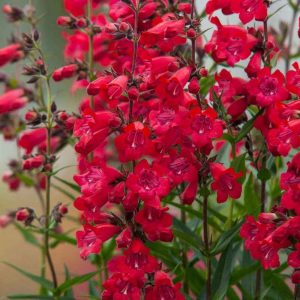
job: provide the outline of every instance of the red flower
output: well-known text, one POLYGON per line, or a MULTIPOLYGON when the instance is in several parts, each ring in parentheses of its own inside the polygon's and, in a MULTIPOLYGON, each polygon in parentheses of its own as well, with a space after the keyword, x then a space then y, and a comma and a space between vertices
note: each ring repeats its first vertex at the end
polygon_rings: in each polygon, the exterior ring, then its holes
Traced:
POLYGON ((232 1, 231 7, 233 12, 239 14, 239 17, 243 24, 246 24, 254 19, 258 21, 264 21, 267 17, 267 5, 265 1, 263 0, 235 0, 237 1, 232 1))
POLYGON ((299 174, 300 170, 300 153, 299 153, 294 156, 294 157, 291 162, 288 162, 288 167, 287 172, 281 174, 280 181, 280 186, 283 190, 287 191, 283 194, 282 199, 281 206, 285 208, 290 210, 294 210, 299 216, 300 212, 300 178, 299 174))
POLYGON ((126 182, 127 187, 133 192, 137 194, 145 201, 155 201, 154 198, 159 200, 168 194, 170 190, 170 186, 169 181, 165 176, 164 169, 160 167, 158 163, 153 163, 151 167, 148 162, 149 161, 145 160, 140 161, 134 169, 134 172, 129 175, 126 182))
POLYGON ((174 285, 168 275, 164 272, 163 271, 159 271, 155 273, 154 278, 154 286, 152 287, 147 287, 146 289, 145 300, 161 299, 168 300, 183 300, 186 298, 181 294, 180 289, 181 285, 179 283, 175 284, 174 285))
POLYGON ((176 71, 170 78, 168 75, 162 76, 158 79, 158 83, 156 84, 155 91, 158 96, 165 101, 167 106, 174 108, 177 108, 179 104, 183 104, 184 98, 184 88, 190 77, 191 69, 190 67, 185 67, 176 71))
MULTIPOLYGON (((64 9, 71 14, 76 17, 84 15, 86 6, 88 2, 88 0, 64 0, 64 9)), ((97 7, 95 6, 101 1, 97 0, 93 0, 93 7, 97 7)))
POLYGON ((77 244, 80 249, 81 247, 80 255, 84 260, 91 254, 98 254, 100 250, 103 243, 111 238, 120 231, 120 227, 110 224, 103 224, 95 226, 84 225, 84 231, 76 231, 77 244))
POLYGON ((294 268, 300 268, 300 243, 295 244, 296 250, 289 254, 288 259, 288 265, 294 268))
POLYGON ((137 213, 135 217, 135 221, 141 225, 143 230, 147 236, 149 240, 154 241, 158 240, 165 241, 170 241, 174 238, 172 232, 170 228, 172 224, 172 216, 166 212, 169 208, 147 206, 143 206, 145 207, 137 213))
POLYGON ((242 172, 236 173, 233 168, 226 169, 222 164, 216 163, 211 163, 210 166, 211 173, 214 180, 215 181, 211 184, 211 188, 217 192, 217 202, 221 203, 226 201, 229 196, 234 199, 238 199, 240 197, 242 190, 242 185, 236 180, 243 175, 242 172))
POLYGON ((293 66, 295 70, 289 70, 286 74, 286 86, 288 90, 292 93, 298 95, 296 96, 300 96, 300 70, 299 65, 296 61, 293 65, 293 66))
POLYGON ((153 151, 153 145, 150 139, 150 130, 146 127, 140 122, 135 122, 130 124, 124 128, 124 132, 115 138, 115 145, 117 149, 119 154, 119 158, 120 162, 126 162, 139 159, 144 155, 151 154, 153 151))
POLYGON ((36 155, 38 156, 27 158, 29 159, 24 160, 23 165, 23 169, 26 170, 30 170, 41 167, 43 165, 45 161, 45 157, 42 155, 36 155))
POLYGON ((44 142, 46 141, 47 135, 47 130, 44 128, 39 128, 23 133, 20 138, 19 141, 18 145, 26 150, 26 154, 30 154, 32 151, 34 147, 38 146, 44 142))
POLYGON ((210 54, 211 54, 213 59, 218 63, 226 61, 229 66, 234 66, 236 63, 249 57, 251 53, 251 49, 256 45, 257 41, 255 37, 251 35, 243 28, 238 26, 232 25, 222 25, 217 17, 211 18, 211 22, 215 24, 219 28, 214 31, 211 39, 205 46, 205 51, 210 54))
POLYGON ((206 12, 209 16, 210 15, 217 10, 221 9, 223 14, 228 15, 233 13, 231 8, 232 2, 231 0, 209 0, 206 5, 206 12))
POLYGON ((169 20, 167 19, 158 24, 150 29, 142 33, 140 43, 149 46, 158 46, 162 51, 167 52, 172 51, 174 47, 184 44, 186 42, 185 31, 184 32, 185 21, 184 19, 178 20, 169 20))
POLYGON ((216 110, 215 112, 212 108, 208 108, 202 111, 200 108, 196 108, 191 111, 191 122, 190 127, 192 140, 195 145, 202 153, 209 154, 212 148, 212 139, 218 138, 222 136, 224 123, 222 120, 217 119, 218 116, 216 110))
POLYGON ((10 172, 5 172, 2 177, 3 182, 8 184, 9 188, 12 191, 17 191, 21 183, 21 180, 14 174, 10 172))
POLYGON ((54 81, 60 81, 64 79, 70 78, 75 75, 78 69, 78 66, 75 64, 69 64, 71 65, 67 65, 55 70, 52 74, 52 77, 54 81))
POLYGON ((124 253, 124 255, 115 257, 110 261, 108 265, 108 269, 112 272, 131 273, 129 272, 140 271, 144 273, 153 273, 158 270, 158 263, 156 259, 150 255, 150 250, 146 247, 144 245, 140 240, 134 240, 130 246, 124 253))
POLYGON ((13 89, 15 90, 10 90, 6 92, 0 96, 0 115, 6 113, 19 109, 23 107, 27 104, 28 100, 28 99, 24 94, 24 90, 22 89, 13 89))
POLYGON ((223 68, 220 73, 215 73, 215 79, 217 83, 214 86, 210 93, 211 95, 210 97, 213 102, 214 98, 213 91, 221 100, 225 108, 230 115, 234 118, 238 118, 242 114, 243 114, 247 107, 248 106, 247 99, 246 100, 248 94, 245 87, 246 81, 241 78, 236 77, 232 77, 231 73, 223 68))
POLYGON ((21 58, 24 54, 21 50, 21 45, 17 43, 13 44, 12 44, 0 49, 0 67, 3 66, 8 63, 13 62, 21 58))
POLYGON ((94 207, 101 207, 108 202, 111 198, 111 194, 116 186, 115 182, 119 179, 122 178, 122 174, 116 169, 105 165, 97 166, 89 165, 87 169, 84 173, 80 174, 74 176, 74 180, 81 186, 81 191, 83 194, 84 198, 80 198, 76 200, 76 205, 80 207, 87 205, 94 207))
POLYGON ((110 278, 103 283, 103 286, 105 289, 101 296, 101 300, 116 300, 114 299, 123 300, 128 300, 126 299, 135 300, 141 300, 141 290, 144 285, 145 279, 142 272, 135 271, 135 272, 131 271, 130 273, 117 273, 113 274, 110 278))
POLYGON ((256 77, 258 76, 256 75, 260 72, 261 68, 262 58, 262 53, 259 51, 258 51, 254 53, 250 59, 250 60, 246 68, 245 67, 245 72, 246 72, 249 78, 256 77))
POLYGON ((284 84, 285 79, 282 73, 277 69, 272 75, 269 67, 265 67, 257 74, 257 78, 254 78, 248 83, 247 88, 248 92, 256 104, 262 107, 265 107, 277 101, 281 101, 289 99, 289 92, 285 89, 284 84))

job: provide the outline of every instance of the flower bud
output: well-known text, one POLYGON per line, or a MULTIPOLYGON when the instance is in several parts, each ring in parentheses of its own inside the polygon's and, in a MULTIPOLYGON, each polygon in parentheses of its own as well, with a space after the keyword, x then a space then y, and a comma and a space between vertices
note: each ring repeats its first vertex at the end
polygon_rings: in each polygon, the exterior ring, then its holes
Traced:
POLYGON ((59 16, 57 19, 57 25, 62 26, 69 26, 71 25, 73 21, 71 17, 67 16, 59 16))
POLYGON ((199 92, 200 88, 199 79, 197 77, 193 77, 190 82, 188 88, 189 92, 192 94, 197 94, 199 92))
POLYGON ((189 28, 191 29, 188 29, 187 34, 188 38, 193 39, 196 37, 196 32, 193 28, 189 28))
POLYGON ((16 213, 16 217, 15 215, 17 221, 24 222, 25 225, 27 226, 31 224, 34 219, 35 213, 34 215, 34 211, 30 208, 26 208, 28 207, 24 208, 20 208, 16 213))
POLYGON ((178 10, 183 12, 187 14, 190 14, 192 10, 191 4, 189 3, 182 3, 184 2, 178 4, 178 10))
POLYGON ((300 284, 300 272, 299 270, 295 270, 292 275, 291 278, 293 283, 296 284, 300 284))
POLYGON ((208 72, 206 68, 202 67, 201 69, 200 67, 199 73, 201 76, 202 77, 207 77, 208 76, 208 72))

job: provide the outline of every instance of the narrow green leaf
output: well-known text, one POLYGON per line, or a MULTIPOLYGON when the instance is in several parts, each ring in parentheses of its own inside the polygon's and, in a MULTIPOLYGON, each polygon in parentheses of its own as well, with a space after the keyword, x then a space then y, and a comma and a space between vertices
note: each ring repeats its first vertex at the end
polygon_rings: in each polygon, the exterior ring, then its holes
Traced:
POLYGON ((23 173, 17 173, 16 175, 21 182, 25 184, 24 185, 28 186, 32 186, 35 185, 35 181, 31 178, 23 173))
POLYGON ((240 243, 236 244, 233 248, 233 246, 231 242, 222 254, 219 261, 218 262, 217 268, 214 275, 212 285, 213 296, 212 300, 217 300, 224 299, 225 296, 229 287, 229 282, 232 269, 234 265, 235 259, 235 257, 240 249, 240 243))
POLYGON ((195 234, 192 230, 179 220, 177 218, 173 218, 173 231, 174 235, 182 241, 183 241, 193 248, 194 250, 198 252, 204 249, 204 245, 203 242, 197 234, 195 234))
POLYGON ((80 187, 77 185, 73 183, 61 178, 57 176, 53 176, 55 179, 69 187, 73 190, 80 193, 80 187))
POLYGON ((239 231, 242 224, 242 222, 239 222, 234 225, 228 230, 223 233, 215 243, 210 252, 210 255, 214 256, 219 253, 223 251, 234 239, 239 239, 239 231))
MULTIPOLYGON (((67 266, 65 265, 64 265, 65 281, 71 280, 69 279, 71 278, 70 273, 67 266)), ((66 290, 64 294, 64 296, 70 297, 74 298, 74 294, 72 288, 69 288, 71 289, 66 290)))
POLYGON ((263 109, 258 112, 258 113, 245 123, 243 127, 241 129, 236 139, 236 143, 237 143, 243 139, 252 129, 254 125, 254 123, 257 117, 263 113, 263 109))
POLYGON ((12 295, 8 296, 8 299, 32 299, 47 300, 51 299, 53 300, 53 297, 51 296, 32 295, 18 294, 14 295, 12 295))
POLYGON ((74 277, 68 280, 67 280, 63 283, 55 290, 55 294, 57 294, 59 295, 67 290, 71 287, 75 285, 83 283, 87 281, 97 274, 97 271, 89 273, 74 277))
POLYGON ((98 288, 99 284, 95 281, 91 280, 90 279, 88 283, 89 289, 89 295, 95 297, 97 298, 95 299, 99 299, 100 296, 98 288))
POLYGON ((48 280, 44 278, 28 272, 23 270, 16 266, 7 262, 2 262, 6 265, 14 269, 20 273, 33 281, 38 283, 42 286, 49 290, 51 290, 53 287, 53 283, 48 280))
POLYGON ((16 228, 22 235, 25 240, 29 243, 35 246, 41 247, 38 241, 34 235, 31 231, 29 227, 24 228, 24 227, 19 224, 15 222, 14 224, 16 228))
POLYGON ((244 153, 238 156, 232 161, 231 166, 235 171, 236 172, 242 172, 243 176, 238 179, 239 182, 242 183, 244 182, 246 175, 246 157, 247 153, 244 153))
MULTIPOLYGON (((270 295, 271 298, 273 294, 279 297, 277 298, 279 299, 291 300, 293 299, 293 295, 290 289, 285 281, 285 278, 281 275, 268 270, 263 272, 264 282, 266 286, 266 287, 270 287, 269 293, 267 295, 271 294, 270 295)), ((274 299, 274 295, 273 297, 272 299, 274 299)))
POLYGON ((73 201, 76 199, 76 196, 75 196, 69 192, 57 185, 53 184, 51 184, 52 187, 59 191, 73 201))
POLYGON ((289 4, 285 4, 281 6, 275 11, 269 15, 268 16, 267 18, 268 20, 276 14, 286 6, 289 4))
POLYGON ((254 178, 252 173, 251 172, 248 178, 244 187, 244 194, 243 192, 244 198, 243 196, 245 209, 247 213, 247 214, 256 216, 259 214, 260 210, 260 200, 256 192, 255 191, 254 182, 254 178))

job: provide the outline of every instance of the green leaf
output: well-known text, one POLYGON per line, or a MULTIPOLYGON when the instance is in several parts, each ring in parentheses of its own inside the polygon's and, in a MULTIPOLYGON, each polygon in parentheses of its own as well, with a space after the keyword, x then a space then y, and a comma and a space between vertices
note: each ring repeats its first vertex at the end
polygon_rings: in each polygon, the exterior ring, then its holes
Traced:
POLYGON ((14 269, 23 275, 27 277, 33 281, 38 283, 45 288, 49 290, 51 290, 53 287, 53 283, 48 280, 44 278, 28 272, 21 269, 14 265, 7 262, 2 262, 6 265, 14 269))
POLYGON ((76 199, 76 196, 75 196, 59 186, 55 184, 51 184, 52 187, 59 191, 73 201, 76 199))
POLYGON ((181 250, 172 245, 159 242, 147 242, 146 245, 150 249, 152 254, 157 258, 161 260, 167 267, 175 272, 175 268, 176 268, 178 264, 181 264, 180 254, 181 250))
POLYGON ((285 4, 281 6, 280 6, 277 10, 272 13, 268 15, 267 20, 268 20, 276 14, 282 9, 289 4, 285 4))
POLYGON ((236 143, 237 143, 243 139, 252 129, 254 125, 254 123, 257 117, 263 113, 263 109, 258 112, 258 113, 245 123, 243 127, 241 129, 237 137, 236 138, 236 143))
POLYGON ((229 282, 232 269, 235 262, 235 258, 237 254, 240 249, 240 243, 236 244, 233 248, 233 244, 231 243, 222 254, 219 261, 218 262, 217 267, 214 273, 213 281, 212 282, 213 300, 217 300, 224 299, 225 296, 229 287, 229 282))
POLYGON ((202 77, 200 80, 200 88, 201 86, 200 91, 201 95, 206 96, 208 93, 210 88, 214 85, 215 81, 214 76, 208 76, 206 77, 202 77))
POLYGON ((254 177, 252 173, 250 173, 244 188, 244 201, 245 209, 247 213, 248 214, 256 216, 259 214, 260 210, 260 200, 256 192, 255 191, 254 181, 254 177))
POLYGON ((29 186, 33 186, 35 185, 35 181, 31 178, 23 173, 17 173, 16 176, 19 180, 20 179, 21 182, 25 184, 23 185, 29 186))
POLYGON ((40 247, 40 245, 38 241, 34 235, 31 231, 29 227, 25 227, 25 228, 19 224, 15 222, 14 224, 17 229, 22 235, 25 240, 29 243, 36 246, 40 247))
POLYGON ((239 238, 239 231, 241 226, 243 222, 239 222, 234 225, 228 230, 223 233, 218 239, 215 243, 210 252, 210 255, 213 256, 223 251, 234 239, 239 238))
POLYGON ((68 168, 75 167, 78 165, 69 165, 67 166, 62 167, 57 170, 52 171, 54 172, 49 173, 49 175, 53 176, 57 174, 61 171, 68 168))
POLYGON ((116 248, 116 243, 114 239, 112 239, 108 241, 102 246, 101 255, 104 261, 105 266, 106 265, 108 261, 112 258, 114 252, 115 246, 116 248))
MULTIPOLYGON (((49 296, 33 295, 17 294, 19 295, 11 295, 7 297, 10 299, 30 299, 47 300, 51 300, 56 299, 52 296, 49 296)), ((72 297, 64 296, 59 298, 61 300, 73 300, 76 298, 72 297)))
POLYGON ((258 173, 257 177, 262 181, 266 181, 265 182, 269 180, 271 177, 271 172, 266 168, 262 168, 258 173))
POLYGON ((71 287, 75 285, 80 284, 87 281, 97 274, 97 271, 89 273, 83 275, 77 276, 65 281, 65 282, 60 285, 55 291, 55 295, 59 295, 67 290, 71 287))
MULTIPOLYGON (((231 276, 230 283, 232 285, 237 283, 250 274, 254 273, 255 271, 259 269, 260 265, 258 262, 257 262, 247 266, 237 266, 233 271, 231 276)), ((244 249, 243 251, 245 251, 244 249)))
POLYGON ((53 296, 49 296, 33 295, 18 294, 16 295, 12 295, 8 296, 8 299, 33 299, 46 300, 51 299, 53 300, 53 296))
POLYGON ((97 299, 99 299, 100 295, 98 289, 99 284, 95 281, 91 280, 90 279, 88 283, 89 289, 89 295, 95 297, 97 299))
MULTIPOLYGON (((70 277, 70 273, 66 265, 64 265, 65 278, 65 282, 66 281, 70 280, 71 276, 70 277)), ((64 294, 64 296, 73 297, 74 299, 74 294, 72 288, 67 290, 66 291, 64 294)))
POLYGON ((58 176, 54 176, 55 179, 69 187, 73 190, 79 193, 80 193, 80 187, 77 185, 73 183, 59 177, 58 176))
POLYGON ((241 183, 243 183, 245 179, 246 175, 246 157, 247 153, 241 154, 243 155, 238 156, 232 161, 231 166, 235 171, 236 172, 242 172, 243 175, 237 180, 241 183))
POLYGON ((182 241, 183 241, 195 250, 196 252, 203 251, 204 247, 203 241, 200 238, 197 234, 196 234, 188 227, 183 223, 176 218, 173 218, 173 231, 174 235, 182 241))
POLYGON ((270 299, 276 299, 274 296, 275 296, 279 297, 277 299, 281 299, 290 300, 294 299, 291 290, 285 281, 285 279, 282 275, 275 273, 272 271, 264 271, 263 274, 264 282, 266 286, 266 287, 270 287, 269 293, 266 296, 266 298, 269 294, 270 299))
POLYGON ((54 248, 58 246, 60 244, 65 242, 65 243, 73 245, 77 245, 76 239, 73 238, 69 236, 62 234, 57 234, 52 232, 48 235, 54 238, 55 240, 50 244, 50 248, 54 248))

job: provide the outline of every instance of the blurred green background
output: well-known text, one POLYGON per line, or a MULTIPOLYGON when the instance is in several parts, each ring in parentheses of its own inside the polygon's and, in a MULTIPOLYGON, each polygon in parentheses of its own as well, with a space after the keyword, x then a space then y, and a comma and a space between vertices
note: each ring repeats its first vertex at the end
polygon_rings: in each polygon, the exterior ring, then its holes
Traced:
MULTIPOLYGON (((50 71, 64 64, 63 54, 64 41, 62 37, 61 30, 56 24, 56 17, 64 14, 62 1, 58 0, 34 0, 32 1, 37 10, 37 15, 44 15, 41 20, 38 27, 40 31, 42 43, 42 47, 46 55, 47 62, 50 66, 50 71)), ((22 237, 12 224, 4 229, 0 229, 0 261, 7 261, 38 275, 41 257, 39 250, 32 246, 25 243, 22 237)), ((33 294, 37 292, 38 287, 28 279, 6 266, 0 263, 0 299, 7 299, 7 295, 24 293, 25 294, 33 294)), ((39 214, 39 203, 35 193, 32 189, 26 188, 22 188, 17 192, 10 192, 5 184, 0 179, 0 215, 4 214, 8 211, 24 206, 35 207, 39 214)), ((72 274, 81 274, 90 270, 92 266, 80 259, 78 249, 69 245, 63 244, 53 251, 53 257, 60 281, 63 279, 64 263, 68 266, 72 274)), ((76 111, 79 101, 78 97, 70 96, 70 81, 52 85, 52 87, 55 101, 60 109, 65 109, 69 111, 76 111)), ((8 161, 16 157, 16 151, 15 142, 4 141, 0 135, 0 177, 7 168, 8 161)), ((8 23, 2 11, 0 14, 0 26, 1 30, 0 41, 0 49, 6 45, 11 34, 17 30, 28 32, 28 26, 18 28, 13 23, 8 23)), ((60 154, 60 159, 56 166, 58 168, 68 165, 74 165, 76 157, 70 146, 60 154)), ((52 201, 53 205, 59 202, 68 203, 71 201, 65 198, 62 194, 54 191, 52 195, 52 201)), ((6 1, 0 0, 0 7, 7 3, 23 8, 28 2, 24 0, 12 0, 6 1)), ((77 170, 73 167, 60 172, 60 176, 68 180, 72 180, 72 174, 77 170)), ((66 220, 62 225, 64 230, 75 229, 79 226, 66 220)), ((16 63, 10 67, 1 69, 0 72, 6 72, 16 76, 16 63)), ((71 215, 78 216, 75 210, 70 204, 69 209, 71 215)))

